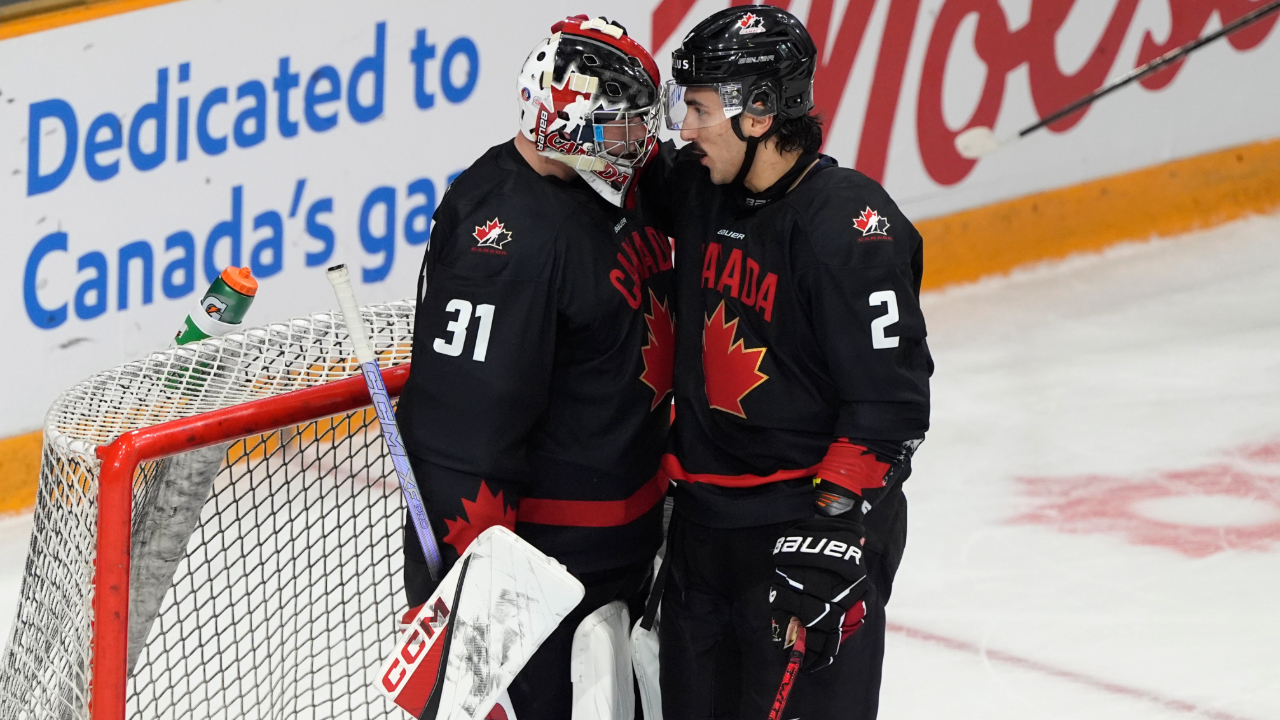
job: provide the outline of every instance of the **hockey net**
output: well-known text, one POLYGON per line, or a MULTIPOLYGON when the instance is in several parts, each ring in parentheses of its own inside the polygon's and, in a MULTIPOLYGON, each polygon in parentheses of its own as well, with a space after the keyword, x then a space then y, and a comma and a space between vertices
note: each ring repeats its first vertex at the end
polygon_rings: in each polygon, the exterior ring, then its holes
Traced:
MULTIPOLYGON (((165 351, 94 376, 61 395, 47 414, 37 503, 17 615, 0 664, 0 718, 310 718, 387 716, 396 710, 370 687, 370 676, 395 642, 397 616, 404 610, 401 549, 403 502, 340 316, 336 312, 275 324, 165 351)), ((363 315, 392 395, 407 377, 414 307, 403 302, 364 308, 363 315)))

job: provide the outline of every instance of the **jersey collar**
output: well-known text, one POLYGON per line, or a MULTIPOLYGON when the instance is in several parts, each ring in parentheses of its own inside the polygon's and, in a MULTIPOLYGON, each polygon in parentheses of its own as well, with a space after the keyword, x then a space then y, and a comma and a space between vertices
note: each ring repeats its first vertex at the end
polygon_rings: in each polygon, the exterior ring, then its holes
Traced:
POLYGON ((832 157, 815 153, 801 154, 794 165, 770 187, 757 193, 750 192, 742 185, 732 185, 739 205, 741 209, 756 210, 766 206, 781 198, 795 186, 811 177, 819 171, 838 164, 832 157))

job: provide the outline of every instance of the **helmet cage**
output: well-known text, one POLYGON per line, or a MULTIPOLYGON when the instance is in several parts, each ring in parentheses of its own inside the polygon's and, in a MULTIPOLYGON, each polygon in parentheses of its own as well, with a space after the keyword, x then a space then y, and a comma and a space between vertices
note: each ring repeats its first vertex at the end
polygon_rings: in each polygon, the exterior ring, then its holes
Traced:
POLYGON ((648 107, 635 110, 597 110, 592 112, 589 125, 583 127, 583 134, 590 129, 592 151, 595 156, 622 167, 630 168, 642 164, 647 158, 646 150, 651 139, 656 139, 659 131, 660 105, 656 103, 648 107))

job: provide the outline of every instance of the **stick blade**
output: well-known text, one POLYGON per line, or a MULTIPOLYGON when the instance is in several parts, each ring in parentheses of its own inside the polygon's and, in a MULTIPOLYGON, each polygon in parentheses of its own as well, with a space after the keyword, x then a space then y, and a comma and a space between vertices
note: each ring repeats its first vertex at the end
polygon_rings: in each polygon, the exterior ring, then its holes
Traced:
POLYGON ((991 152, 999 147, 992 130, 988 127, 976 126, 961 132, 955 139, 955 148, 960 155, 967 159, 976 159, 991 152))

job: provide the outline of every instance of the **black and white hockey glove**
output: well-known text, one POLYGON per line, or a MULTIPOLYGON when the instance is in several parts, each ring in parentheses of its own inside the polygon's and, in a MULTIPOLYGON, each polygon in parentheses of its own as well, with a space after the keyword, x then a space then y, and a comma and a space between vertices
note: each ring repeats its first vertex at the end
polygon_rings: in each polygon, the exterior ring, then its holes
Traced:
POLYGON ((813 670, 829 665, 837 654, 843 641, 860 627, 866 612, 865 601, 869 588, 863 556, 863 527, 849 517, 832 517, 803 521, 791 527, 777 541, 773 552, 776 574, 768 591, 775 639, 782 646, 782 639, 791 617, 797 617, 808 630, 804 669, 813 670))

